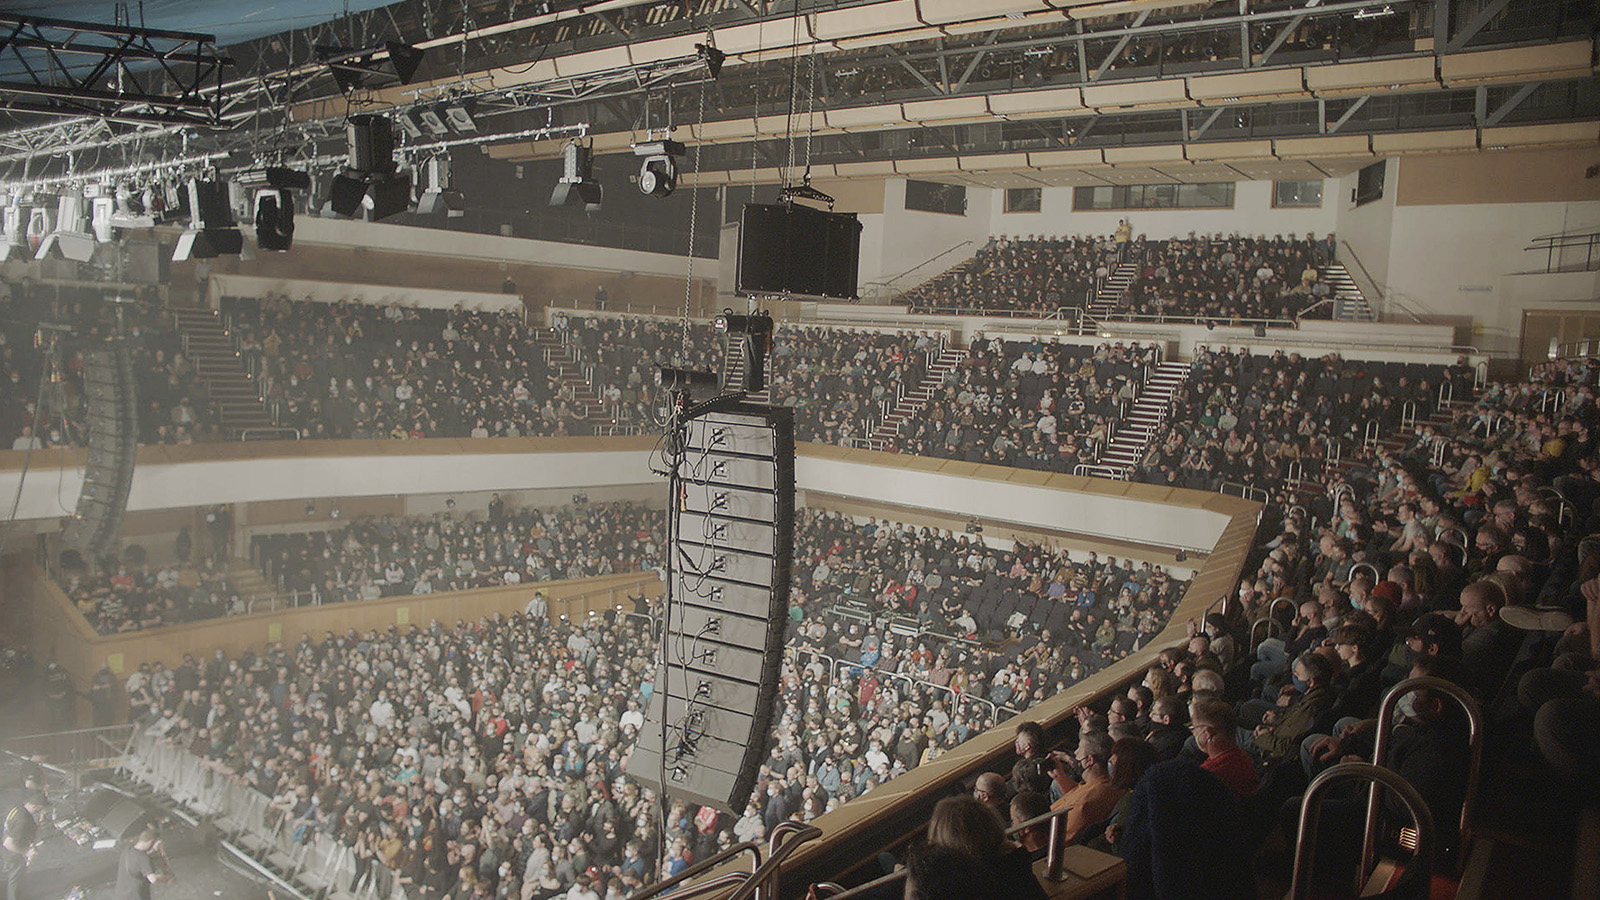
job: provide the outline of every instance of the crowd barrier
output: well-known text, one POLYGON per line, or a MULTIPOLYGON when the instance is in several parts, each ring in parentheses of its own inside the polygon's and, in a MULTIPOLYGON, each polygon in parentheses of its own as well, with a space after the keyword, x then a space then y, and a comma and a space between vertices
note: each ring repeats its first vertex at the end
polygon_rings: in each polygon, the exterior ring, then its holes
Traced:
POLYGON ((307 900, 410 900, 411 895, 401 874, 374 859, 359 859, 354 850, 330 834, 295 823, 264 794, 248 786, 225 769, 171 743, 147 728, 135 732, 119 770, 175 801, 199 817, 209 820, 224 836, 224 845, 232 845, 307 900))

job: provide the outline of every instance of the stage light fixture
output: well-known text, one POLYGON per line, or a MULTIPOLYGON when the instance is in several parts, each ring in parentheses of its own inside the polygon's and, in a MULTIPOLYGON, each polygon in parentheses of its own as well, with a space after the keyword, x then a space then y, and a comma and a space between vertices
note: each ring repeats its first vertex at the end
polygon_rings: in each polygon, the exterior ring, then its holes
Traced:
POLYGON ((365 211, 367 218, 377 221, 407 210, 410 204, 411 183, 409 174, 398 172, 393 153, 394 143, 392 122, 386 117, 374 115, 350 116, 346 123, 348 155, 347 166, 332 178, 327 209, 336 215, 351 218, 365 211))
POLYGON ((148 189, 137 191, 120 184, 116 189, 112 202, 113 208, 109 217, 109 224, 114 228, 149 228, 156 224, 154 216, 150 208, 154 201, 154 192, 148 189))
POLYGON ((229 255, 239 255, 243 249, 244 241, 242 233, 237 226, 229 200, 229 189, 223 182, 194 179, 189 182, 187 191, 190 216, 189 226, 179 237, 174 249, 172 260, 206 259, 229 255))
POLYGON ((28 212, 27 223, 23 233, 26 239, 26 248, 30 254, 36 253, 48 234, 54 231, 56 197, 52 195, 34 195, 31 199, 31 205, 28 212))
POLYGON ((449 219, 464 216, 464 201, 460 192, 453 189, 451 177, 451 159, 445 155, 437 155, 429 158, 423 169, 423 191, 417 201, 416 212, 420 215, 442 215, 449 219))
POLYGON ((80 192, 70 192, 59 196, 54 228, 42 238, 35 253, 35 258, 41 260, 54 256, 80 262, 87 262, 92 257, 96 243, 94 235, 90 233, 84 207, 86 198, 80 192))
POLYGON ((17 196, 8 197, 0 222, 0 262, 16 257, 20 258, 27 252, 25 242, 26 216, 17 196))
POLYGON ((279 252, 291 250, 294 228, 294 211, 292 193, 287 190, 267 188, 256 191, 254 218, 257 245, 261 250, 279 252))
POLYGON ((450 133, 450 128, 442 116, 436 110, 424 108, 418 111, 418 116, 425 130, 435 136, 442 136, 450 133))
POLYGON ((677 159, 685 155, 686 149, 682 143, 674 140, 664 139, 633 144, 632 149, 635 155, 643 159, 637 182, 642 193, 666 198, 676 187, 677 159))
POLYGON ((758 393, 766 389, 765 375, 766 359, 771 347, 774 324, 769 314, 762 312, 751 314, 734 314, 730 307, 713 319, 713 326, 719 332, 728 336, 730 344, 736 342, 741 345, 741 360, 743 368, 743 390, 749 393, 758 393))
POLYGON ((419 114, 415 111, 406 111, 396 112, 395 119, 407 136, 413 139, 420 139, 424 133, 419 114))
POLYGON ((567 143, 563 150, 563 173, 553 190, 549 205, 553 207, 566 206, 575 199, 581 200, 587 212, 593 213, 601 207, 603 193, 602 185, 594 179, 592 165, 592 149, 583 145, 576 139, 567 143))
POLYGON ((479 130, 475 119, 472 114, 473 108, 469 100, 456 100, 448 103, 442 108, 445 117, 450 127, 458 133, 467 134, 476 134, 479 130))

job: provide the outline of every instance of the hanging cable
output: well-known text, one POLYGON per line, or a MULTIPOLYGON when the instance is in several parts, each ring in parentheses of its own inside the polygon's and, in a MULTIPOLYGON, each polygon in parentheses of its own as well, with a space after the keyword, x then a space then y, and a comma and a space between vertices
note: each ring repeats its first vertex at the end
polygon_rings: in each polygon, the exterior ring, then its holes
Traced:
POLYGON ((704 137, 706 81, 702 80, 699 91, 694 150, 694 181, 691 191, 688 246, 681 326, 682 330, 682 351, 686 365, 690 359, 691 301, 697 230, 698 197, 700 190, 701 160, 704 137))

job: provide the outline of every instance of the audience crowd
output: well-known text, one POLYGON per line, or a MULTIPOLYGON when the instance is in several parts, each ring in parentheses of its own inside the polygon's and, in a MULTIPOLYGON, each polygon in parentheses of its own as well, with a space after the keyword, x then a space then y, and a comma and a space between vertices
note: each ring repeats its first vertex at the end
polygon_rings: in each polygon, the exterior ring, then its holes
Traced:
POLYGON ((1116 235, 1097 237, 994 237, 972 258, 905 294, 912 312, 990 311, 1052 314, 1063 308, 1086 308, 1094 304, 1097 293, 1119 266, 1129 265, 1134 278, 1103 317, 1114 319, 1130 315, 1195 317, 1209 320, 1294 318, 1332 296, 1332 288, 1322 276, 1321 267, 1331 261, 1334 237, 1196 235, 1162 241, 1133 236, 1125 222, 1116 235))
POLYGON ((270 295, 262 299, 224 297, 220 307, 237 333, 243 358, 258 369, 259 386, 279 425, 296 428, 306 438, 374 438, 560 435, 581 432, 581 411, 576 408, 571 387, 546 365, 540 350, 516 313, 422 309, 347 303, 327 304, 270 295))
POLYGON ((256 535, 252 539, 252 556, 281 594, 315 603, 411 595, 595 576, 641 570, 657 563, 665 525, 664 513, 633 502, 508 510, 496 493, 483 520, 471 515, 456 518, 453 512, 397 519, 388 515, 359 519, 339 528, 256 535))
POLYGON ((916 418, 902 422, 887 449, 914 454, 1070 473, 1079 463, 1093 463, 1113 434, 1123 408, 1134 400, 1158 358, 1157 346, 1102 344, 1095 347, 1039 341, 1011 341, 974 335, 964 364, 946 373, 938 390, 916 418))
POLYGON ((905 299, 913 312, 1019 311, 1049 314, 1063 307, 1081 307, 1092 301, 1093 291, 1110 275, 1118 260, 1118 243, 1111 237, 1044 237, 1031 235, 1025 238, 1001 236, 992 239, 971 258, 932 280, 906 292, 905 299))
MULTIPOLYGON (((1288 856, 1271 848, 1293 845, 1297 798, 1313 777, 1340 760, 1371 760, 1379 704, 1387 690, 1406 678, 1428 676, 1451 682, 1472 697, 1487 726, 1478 814, 1522 820, 1532 807, 1546 829, 1600 798, 1594 763, 1600 748, 1600 463, 1596 463, 1600 363, 1566 361, 1540 366, 1528 382, 1493 385, 1473 403, 1454 406, 1452 427, 1411 426, 1401 446, 1383 442, 1321 471, 1331 493, 1301 505, 1269 504, 1237 602, 1190 624, 1188 642, 1162 650, 1157 664, 1105 708, 1080 709, 1072 726, 1053 736, 1032 722, 1018 725, 1014 769, 979 776, 971 789, 999 821, 1021 822, 1051 805, 1067 807, 1067 837, 1126 857, 1129 897, 1255 896, 1256 878, 1286 881, 1288 856)), ((1400 702, 1385 765, 1407 778, 1427 804, 1441 840, 1433 871, 1446 872, 1462 852, 1456 827, 1469 784, 1466 714, 1446 692, 1425 686, 1400 702)), ((1218 387, 1266 376, 1281 393, 1302 379, 1369 377, 1327 360, 1321 371, 1292 359, 1266 360, 1207 354, 1192 395, 1208 405, 1218 387)), ((1324 807, 1315 872, 1339 886, 1360 851, 1365 793, 1348 789, 1324 807)), ((1402 810, 1386 802, 1379 851, 1394 854, 1402 810)), ((1042 853, 1044 830, 1026 829, 1017 840, 1029 852, 1042 853)), ((1471 370, 1461 366, 1430 377, 1470 382, 1471 370)), ((994 865, 970 848, 961 848, 968 866, 994 865)), ((1213 414, 1235 408, 1230 401, 1187 411, 1213 414)), ((1317 396, 1365 396, 1365 390, 1320 390, 1317 396)), ((1387 386, 1391 434, 1398 379, 1387 386)), ((1411 397, 1419 402, 1438 395, 1430 387, 1411 397)))
POLYGON ((1265 490, 1277 500, 1294 502, 1283 492, 1292 476, 1318 484, 1331 459, 1359 452, 1367 442, 1369 426, 1388 437, 1409 421, 1427 422, 1439 401, 1441 384, 1459 377, 1459 372, 1439 366, 1347 361, 1332 353, 1315 360, 1279 351, 1268 357, 1222 348, 1199 348, 1178 397, 1165 436, 1150 443, 1138 475, 1145 482, 1217 491, 1227 482, 1265 490))
MULTIPOLYGON (((987 547, 977 537, 806 509, 797 534, 797 576, 773 742, 750 803, 737 817, 675 803, 663 814, 627 773, 627 760, 653 689, 657 643, 647 616, 619 613, 555 619, 537 595, 523 613, 468 622, 336 636, 203 659, 186 656, 175 669, 144 665, 125 684, 133 716, 229 775, 269 795, 281 825, 300 840, 323 831, 355 848, 359 879, 375 860, 394 871, 422 897, 621 895, 741 840, 761 838, 780 822, 814 817, 946 751, 1010 713, 1091 673, 1155 631, 1184 584, 1149 564, 1088 556, 1075 564, 1065 551, 1019 543, 1006 553, 987 547), (908 637, 879 626, 899 616, 925 627, 908 637)), ((578 532, 585 527, 581 509, 506 514, 503 521, 578 532)), ((382 521, 349 528, 372 543, 382 521)), ((439 522, 395 523, 425 537, 439 522)))

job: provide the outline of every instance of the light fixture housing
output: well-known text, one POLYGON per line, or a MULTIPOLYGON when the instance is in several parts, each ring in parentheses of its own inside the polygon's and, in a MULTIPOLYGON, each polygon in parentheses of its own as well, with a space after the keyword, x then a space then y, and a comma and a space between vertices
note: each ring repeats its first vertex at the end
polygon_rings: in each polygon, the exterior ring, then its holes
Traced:
POLYGON ((677 174, 677 160, 686 154, 686 147, 680 142, 668 139, 636 143, 631 146, 634 154, 642 159, 638 182, 641 192, 658 197, 667 197, 675 190, 677 174))
POLYGON ((587 212, 592 213, 599 210, 603 196, 603 186, 593 177, 592 158, 592 149, 583 145, 577 140, 570 140, 563 149, 563 173, 554 188, 549 203, 551 207, 563 207, 577 199, 582 202, 587 212))

